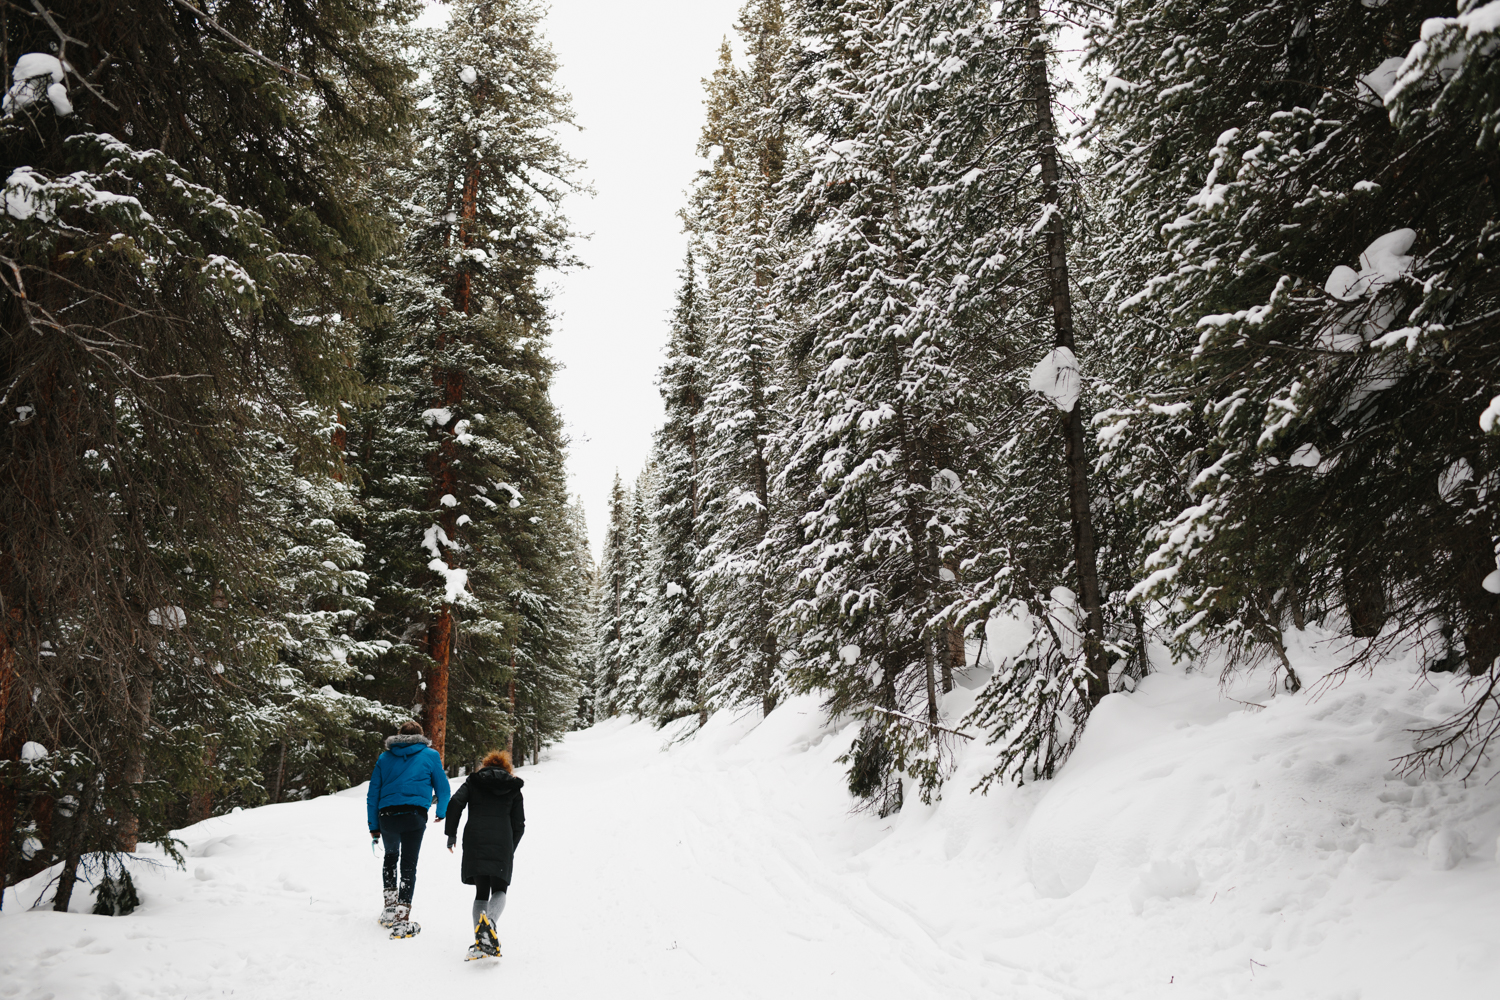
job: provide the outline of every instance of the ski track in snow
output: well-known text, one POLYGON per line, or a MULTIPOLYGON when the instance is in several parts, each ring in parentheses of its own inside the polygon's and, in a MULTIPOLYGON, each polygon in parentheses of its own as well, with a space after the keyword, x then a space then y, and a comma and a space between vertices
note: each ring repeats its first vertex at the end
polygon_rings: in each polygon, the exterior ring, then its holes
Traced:
MULTIPOLYGON (((539 765, 525 767, 528 825, 500 932, 505 958, 465 964, 470 896, 436 825, 425 839, 413 915, 424 927, 418 938, 392 942, 378 925, 379 869, 364 832, 364 789, 216 817, 180 833, 189 853, 186 869, 135 864, 143 908, 125 919, 27 910, 44 876, 9 891, 0 920, 0 1000, 155 997, 367 998, 393 989, 571 998, 1013 998, 1017 1000, 1254 997, 1330 1000, 1491 997, 1500 969, 1494 938, 1500 905, 1500 781, 1402 778, 1389 770, 1414 725, 1437 721, 1460 704, 1454 680, 1422 683, 1399 665, 1308 697, 1272 696, 1263 677, 1226 693, 1204 675, 1161 674, 1102 705, 1074 759, 1055 782, 969 794, 993 752, 966 746, 942 802, 924 807, 912 793, 902 814, 884 820, 850 812, 838 762, 855 730, 823 723, 815 698, 794 698, 766 720, 722 713, 692 739, 663 750, 674 734, 616 720, 570 736, 539 765)), ((947 717, 959 719, 975 694, 972 682, 946 698, 947 717)), ((1299 647, 1298 672, 1315 680, 1318 657, 1299 647)), ((86 912, 93 897, 80 886, 72 908, 86 912)))

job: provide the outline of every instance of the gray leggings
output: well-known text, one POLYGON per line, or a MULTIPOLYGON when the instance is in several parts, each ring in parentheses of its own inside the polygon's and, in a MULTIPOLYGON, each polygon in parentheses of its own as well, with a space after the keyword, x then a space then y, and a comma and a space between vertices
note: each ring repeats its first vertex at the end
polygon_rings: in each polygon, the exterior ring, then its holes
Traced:
POLYGON ((478 875, 476 879, 476 898, 471 907, 472 923, 478 925, 481 914, 487 914, 492 926, 497 924, 499 918, 505 907, 507 899, 507 884, 500 880, 478 875))

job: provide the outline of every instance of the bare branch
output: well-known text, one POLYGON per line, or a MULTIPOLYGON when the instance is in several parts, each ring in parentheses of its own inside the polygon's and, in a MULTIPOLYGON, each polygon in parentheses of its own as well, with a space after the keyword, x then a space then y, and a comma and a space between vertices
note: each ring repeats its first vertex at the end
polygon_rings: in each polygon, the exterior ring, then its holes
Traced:
MULTIPOLYGON (((59 57, 64 70, 75 78, 92 94, 103 103, 115 111, 120 111, 119 107, 109 100, 86 78, 77 72, 65 57, 65 46, 70 42, 84 49, 89 48, 87 44, 66 34, 39 0, 31 0, 32 5, 60 40, 59 57)), ((109 53, 104 53, 103 59, 108 60, 109 53)))
POLYGON ((231 33, 210 16, 185 0, 174 0, 178 5, 196 15, 221 35, 264 64, 270 67, 308 83, 313 83, 312 79, 297 71, 276 62, 231 33))
POLYGON ((974 735, 966 733, 946 727, 896 711, 872 705, 867 706, 870 710, 901 719, 926 728, 935 729, 969 740, 975 739, 974 735))

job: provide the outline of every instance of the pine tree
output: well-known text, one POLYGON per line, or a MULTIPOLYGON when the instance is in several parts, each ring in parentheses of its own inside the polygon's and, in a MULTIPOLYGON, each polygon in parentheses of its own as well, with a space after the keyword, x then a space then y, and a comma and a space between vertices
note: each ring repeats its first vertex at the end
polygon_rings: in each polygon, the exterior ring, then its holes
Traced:
POLYGON ((320 478, 336 460, 323 433, 339 400, 358 394, 349 367, 352 320, 371 311, 363 284, 389 230, 370 204, 354 155, 408 121, 404 65, 375 43, 376 22, 410 16, 404 4, 370 3, 237 5, 213 23, 190 6, 155 0, 107 4, 56 2, 46 10, 7 10, 4 49, 37 73, 9 91, 0 132, 7 172, 3 224, 5 338, 0 348, 1 420, 0 659, 0 869, 10 881, 18 809, 83 787, 46 848, 65 862, 54 905, 66 908, 81 856, 166 837, 176 800, 167 781, 182 754, 156 741, 157 717, 181 707, 186 692, 217 691, 264 670, 276 650, 256 636, 302 600, 268 578, 274 562, 254 545, 278 512, 256 495, 285 471, 268 467, 259 445, 280 436, 301 471, 320 478), (19 766, 15 750, 28 737, 52 748, 43 765, 19 766), (200 645, 216 645, 225 657, 201 655, 200 645))
POLYGON ((694 572, 702 542, 700 489, 704 429, 701 422, 708 374, 705 363, 707 331, 693 256, 690 252, 684 265, 667 348, 667 358, 658 380, 666 411, 665 422, 656 435, 653 460, 658 470, 655 512, 650 535, 649 608, 654 645, 645 684, 650 715, 661 725, 695 714, 701 727, 709 717, 708 670, 703 647, 705 623, 694 572))
MULTIPOLYGON (((1346 667, 1370 662, 1397 643, 1418 642, 1430 669, 1463 668, 1480 679, 1469 709, 1430 733, 1418 751, 1436 761, 1472 761, 1495 730, 1481 722, 1492 703, 1499 649, 1494 596, 1484 588, 1500 528, 1483 484, 1496 466, 1495 447, 1476 424, 1493 381, 1494 353, 1485 343, 1492 284, 1483 258, 1495 202, 1482 178, 1485 103, 1464 108, 1483 75, 1461 72, 1465 42, 1434 20, 1438 4, 1403 3, 1372 10, 1326 6, 1236 26, 1258 34, 1255 60, 1218 60, 1216 70, 1248 99, 1217 124, 1200 185, 1164 230, 1172 267, 1151 279, 1138 296, 1154 309, 1170 309, 1192 340, 1182 345, 1192 371, 1176 398, 1137 402, 1118 422, 1136 437, 1163 423, 1180 435, 1199 428, 1200 455, 1187 502, 1159 528, 1144 591, 1180 600, 1182 641, 1224 641, 1242 653, 1279 660, 1289 687, 1296 688, 1281 636, 1286 622, 1321 621, 1354 639, 1346 667)), ((1141 128, 1128 101, 1117 111, 1121 130, 1141 128)))
POLYGON ((709 119, 699 143, 700 155, 713 158, 713 165, 699 180, 689 218, 704 266, 710 332, 709 363, 714 373, 703 404, 704 439, 699 502, 703 541, 695 583, 706 614, 705 651, 713 677, 713 697, 725 705, 755 700, 767 715, 782 695, 782 652, 774 622, 779 569, 770 549, 778 501, 771 493, 775 472, 769 450, 782 391, 777 358, 786 331, 772 300, 771 287, 786 253, 773 231, 774 193, 787 161, 786 138, 774 115, 774 87, 786 49, 783 12, 778 0, 751 0, 741 11, 738 31, 747 46, 748 71, 735 68, 726 41, 715 76, 708 83, 709 119))
POLYGON ((1003 386, 1008 398, 991 399, 988 413, 974 420, 990 435, 989 456, 969 493, 978 503, 969 520, 992 526, 966 567, 968 612, 997 610, 1028 622, 1035 636, 1030 648, 998 671, 972 717, 1005 745, 995 775, 1048 775, 1065 758, 1092 707, 1108 693, 1119 623, 1106 623, 1098 559, 1097 506, 1090 487, 1089 388, 1080 375, 1080 350, 1069 252, 1085 210, 1072 164, 1061 154, 1051 40, 1058 27, 1032 2, 981 4, 957 0, 929 5, 912 33, 911 76, 892 99, 926 118, 910 158, 926 170, 918 215, 924 222, 923 260, 937 321, 992 330, 990 386, 1003 386))
POLYGON ((618 659, 619 663, 618 677, 610 693, 610 702, 619 712, 639 719, 647 714, 646 685, 656 640, 649 606, 654 577, 652 533, 657 485, 656 469, 649 463, 638 475, 628 495, 623 560, 623 582, 620 593, 618 659))
POLYGON ((590 550, 589 536, 581 497, 576 497, 569 503, 567 544, 559 557, 566 579, 566 594, 567 632, 571 641, 569 653, 577 690, 573 716, 568 728, 584 728, 594 723, 596 714, 594 668, 597 639, 594 629, 597 612, 598 571, 590 550))
POLYGON ((367 362, 371 379, 393 388, 364 428, 372 552, 377 554, 378 615, 370 629, 394 644, 381 687, 393 696, 404 685, 437 750, 447 748, 452 713, 459 758, 476 755, 517 726, 516 678, 533 669, 532 696, 541 698, 542 676, 561 668, 543 651, 559 614, 554 547, 566 534, 560 422, 548 395, 553 365, 544 353, 548 315, 538 270, 567 265, 569 231, 557 208, 574 166, 559 146, 556 129, 570 121, 569 103, 553 82, 554 60, 538 31, 539 9, 521 0, 463 0, 426 51, 433 69, 425 101, 430 108, 414 145, 412 165, 390 179, 406 196, 407 239, 384 280, 395 320, 374 332, 367 362))
POLYGON ((943 548, 956 532, 938 508, 959 477, 950 467, 952 439, 964 433, 966 404, 962 376, 953 367, 955 344, 941 324, 926 325, 921 257, 925 237, 913 207, 922 183, 910 152, 924 121, 892 103, 884 84, 910 71, 897 39, 911 27, 904 5, 851 3, 810 10, 799 34, 809 50, 791 88, 806 132, 819 136, 795 181, 799 190, 790 210, 802 225, 821 233, 791 276, 789 294, 810 316, 809 354, 815 374, 797 401, 787 429, 788 475, 812 483, 812 508, 802 519, 805 541, 797 558, 805 595, 794 607, 802 632, 802 681, 828 690, 830 712, 858 714, 865 723, 850 756, 850 788, 885 813, 900 806, 900 771, 922 775, 925 791, 935 789, 940 662, 948 656, 943 626, 934 621, 943 606, 943 548))
POLYGON ((593 678, 594 713, 596 719, 614 717, 624 710, 617 700, 617 692, 627 668, 622 652, 626 631, 629 529, 627 494, 617 471, 609 502, 609 525, 599 565, 595 603, 596 613, 594 634, 596 650, 593 678))

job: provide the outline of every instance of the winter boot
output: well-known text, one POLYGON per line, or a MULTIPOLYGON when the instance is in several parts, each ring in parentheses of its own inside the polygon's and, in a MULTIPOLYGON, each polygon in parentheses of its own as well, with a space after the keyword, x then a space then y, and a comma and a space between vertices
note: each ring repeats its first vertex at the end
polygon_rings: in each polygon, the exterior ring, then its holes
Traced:
POLYGON ((398 892, 394 889, 385 889, 384 894, 384 907, 379 916, 378 923, 384 927, 392 927, 396 921, 396 917, 398 898, 398 892))
POLYGON ((396 919, 392 926, 390 938, 397 939, 415 937, 420 931, 420 925, 414 921, 410 920, 410 905, 399 902, 396 907, 396 919))

